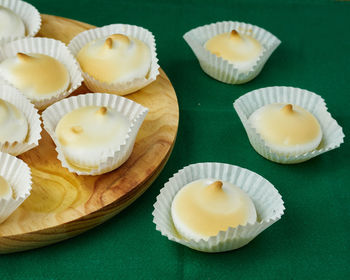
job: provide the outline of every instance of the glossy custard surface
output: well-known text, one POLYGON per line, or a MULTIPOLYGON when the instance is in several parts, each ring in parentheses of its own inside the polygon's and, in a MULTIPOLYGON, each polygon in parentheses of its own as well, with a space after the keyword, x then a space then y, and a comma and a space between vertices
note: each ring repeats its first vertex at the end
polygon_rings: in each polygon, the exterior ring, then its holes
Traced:
POLYGON ((180 190, 175 197, 172 204, 172 214, 175 225, 178 230, 183 236, 196 239, 201 238, 206 238, 218 234, 219 231, 224 231, 231 227, 236 227, 239 225, 244 225, 248 222, 252 223, 256 221, 256 213, 254 205, 252 201, 246 193, 236 186, 227 182, 216 181, 212 179, 205 179, 191 182, 180 190))
POLYGON ((77 58, 83 71, 101 82, 111 83, 124 82, 130 81, 136 78, 142 78, 146 77, 149 71, 151 63, 151 52, 149 48, 145 43, 138 39, 121 34, 114 34, 107 37, 97 39, 86 44, 78 53, 77 58))
POLYGON ((94 168, 99 162, 101 157, 116 149, 125 142, 130 126, 130 121, 120 113, 110 108, 95 106, 86 106, 74 110, 62 117, 55 130, 56 135, 66 157, 71 163, 81 168, 94 168))

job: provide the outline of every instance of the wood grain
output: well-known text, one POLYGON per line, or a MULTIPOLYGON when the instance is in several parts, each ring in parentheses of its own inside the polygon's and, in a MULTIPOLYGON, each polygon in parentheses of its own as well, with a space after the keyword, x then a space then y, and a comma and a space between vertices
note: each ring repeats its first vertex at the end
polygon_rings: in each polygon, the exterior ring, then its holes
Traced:
MULTIPOLYGON (((109 173, 97 176, 79 176, 71 173, 63 167, 57 157, 54 143, 45 131, 43 131, 39 146, 19 156, 31 167, 33 182, 31 195, 4 223, 0 224, 0 253, 7 253, 26 250, 52 244, 79 234, 107 220, 128 206, 146 190, 159 174, 171 153, 177 133, 179 114, 176 94, 169 80, 164 72, 160 70, 161 74, 155 82, 137 92, 125 96, 149 108, 150 110, 138 134, 133 151, 129 159, 119 168, 109 173)), ((57 39, 67 43, 77 34, 94 26, 80 22, 64 18, 47 15, 42 15, 42 28, 37 36, 57 39)), ((83 85, 73 95, 88 93, 88 89, 83 85)))

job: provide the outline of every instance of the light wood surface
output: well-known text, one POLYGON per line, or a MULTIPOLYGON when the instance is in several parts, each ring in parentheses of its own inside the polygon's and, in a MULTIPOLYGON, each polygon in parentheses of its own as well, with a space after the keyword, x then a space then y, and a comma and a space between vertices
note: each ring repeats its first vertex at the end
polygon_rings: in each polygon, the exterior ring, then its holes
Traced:
MULTIPOLYGON (((128 161, 116 170, 99 176, 77 176, 61 166, 56 153, 54 143, 45 131, 43 131, 39 146, 19 156, 31 167, 33 182, 31 195, 4 223, 0 224, 0 253, 6 253, 26 250, 51 244, 72 237, 89 229, 109 219, 129 205, 144 192, 160 173, 170 155, 177 133, 179 114, 176 94, 169 80, 164 72, 160 70, 161 74, 156 81, 141 90, 126 97, 131 99, 149 108, 149 112, 140 130, 132 153, 128 161)), ((57 39, 67 43, 77 34, 94 26, 72 20, 48 15, 42 15, 42 28, 37 36, 57 39)), ((83 86, 73 94, 82 94, 88 92, 87 87, 83 86)))

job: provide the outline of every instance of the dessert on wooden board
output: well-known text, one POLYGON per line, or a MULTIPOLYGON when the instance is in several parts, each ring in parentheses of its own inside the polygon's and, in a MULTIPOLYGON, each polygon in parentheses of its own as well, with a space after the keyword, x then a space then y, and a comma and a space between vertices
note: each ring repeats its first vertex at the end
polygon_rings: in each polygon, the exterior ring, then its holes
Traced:
POLYGON ((144 28, 138 26, 125 24, 112 24, 105 26, 85 31, 80 33, 71 40, 68 47, 77 58, 80 63, 84 78, 84 83, 91 91, 96 92, 114 93, 120 95, 126 95, 136 91, 146 86, 154 81, 159 74, 159 68, 156 50, 155 38, 151 32, 144 28), (115 66, 116 63, 125 66, 121 68, 115 66))
POLYGON ((28 127, 28 123, 24 113, 19 110, 12 104, 4 100, 0 99, 0 143, 11 142, 24 142, 27 136, 29 128, 28 127))
POLYGON ((4 153, 0 152, 0 223, 4 222, 23 202, 30 194, 32 181, 31 176, 31 171, 28 165, 23 161, 11 155, 4 153))
POLYGON ((5 59, 0 64, 0 75, 9 83, 20 91, 29 99, 34 100, 39 98, 42 96, 49 97, 58 95, 67 90, 70 82, 70 79, 68 71, 64 65, 56 59, 47 55, 34 53, 24 53, 18 52, 16 56, 5 59))
POLYGON ((0 38, 4 38, 13 36, 16 37, 24 37, 26 32, 24 23, 22 19, 15 12, 8 8, 3 6, 0 6, 0 17, 1 21, 0 38))
POLYGON ((56 136, 66 160, 78 169, 91 169, 99 164, 99 158, 104 154, 106 150, 115 150, 125 143, 129 131, 130 123, 127 118, 113 108, 102 106, 95 106, 89 106, 81 107, 70 112, 63 116, 56 126, 55 133, 56 136))
POLYGON ((0 50, 0 77, 4 82, 16 88, 34 104, 37 108, 41 110, 61 99, 68 96, 81 86, 83 79, 78 63, 65 44, 61 41, 47 38, 25 38, 4 44, 0 50))
POLYGON ((8 153, 15 156, 19 155, 37 146, 41 137, 41 124, 40 117, 37 110, 19 91, 12 87, 7 85, 0 85, 0 141, 0 151, 8 153))
POLYGON ((78 53, 77 58, 82 70, 100 82, 110 83, 120 83, 129 82, 135 79, 145 78, 148 74, 151 64, 151 52, 149 47, 141 40, 121 34, 112 34, 112 35, 94 40, 85 45, 78 53))
POLYGON ((44 127, 55 143, 58 154, 58 158, 62 163, 70 172, 74 172, 80 175, 99 175, 115 169, 125 162, 130 156, 139 130, 148 112, 147 108, 133 101, 117 95, 101 93, 90 93, 66 98, 52 105, 45 110, 42 115, 44 127))
POLYGON ((35 7, 28 3, 20 0, 0 0, 0 46, 4 43, 16 40, 22 38, 27 37, 31 37, 35 36, 38 32, 40 28, 41 24, 41 19, 40 15, 38 11, 35 7))

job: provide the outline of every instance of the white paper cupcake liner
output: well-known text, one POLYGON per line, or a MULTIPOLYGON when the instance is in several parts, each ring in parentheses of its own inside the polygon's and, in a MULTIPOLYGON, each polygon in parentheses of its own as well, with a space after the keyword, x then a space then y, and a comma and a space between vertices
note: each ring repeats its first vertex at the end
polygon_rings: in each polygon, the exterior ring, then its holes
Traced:
MULTIPOLYGON (((26 31, 26 37, 31 37, 35 36, 38 32, 41 26, 41 18, 40 14, 36 8, 30 4, 26 2, 19 0, 0 0, 0 5, 7 8, 11 10, 21 18, 24 23, 26 31)), ((15 36, 10 37, 0 38, 0 46, 5 43, 16 40, 22 38, 15 36)))
POLYGON ((60 101, 47 108, 42 115, 44 126, 56 145, 56 150, 58 153, 58 158, 61 162, 63 167, 66 167, 71 172, 77 173, 79 175, 97 175, 105 173, 117 168, 127 160, 131 154, 138 131, 148 111, 148 109, 135 102, 120 96, 113 95, 102 93, 89 93, 68 98, 60 101), (78 170, 67 161, 64 156, 59 142, 56 136, 55 131, 57 124, 64 115, 73 110, 85 106, 103 106, 111 108, 114 108, 128 119, 131 124, 124 143, 116 150, 108 150, 101 158, 96 160, 96 164, 98 164, 98 168, 87 171, 78 170))
POLYGON ((152 33, 146 29, 137 26, 124 24, 113 24, 98 28, 92 29, 82 32, 72 39, 68 46, 72 53, 76 57, 81 48, 91 41, 103 37, 118 33, 136 38, 148 45, 151 51, 151 64, 149 73, 147 78, 137 78, 128 82, 118 83, 109 83, 101 82, 92 77, 88 74, 82 71, 83 73, 85 85, 93 92, 98 92, 113 93, 119 95, 125 95, 136 91, 146 86, 155 80, 159 73, 159 68, 156 50, 155 39, 152 33))
POLYGON ((299 163, 310 159, 316 156, 336 148, 342 144, 345 136, 342 129, 327 110, 326 105, 322 97, 312 92, 306 90, 290 87, 268 87, 252 91, 247 93, 236 100, 233 105, 238 115, 241 120, 249 138, 250 143, 257 152, 264 157, 272 161, 285 164, 299 163), (288 103, 302 107, 314 115, 320 123, 323 135, 320 145, 313 151, 301 154, 278 154, 265 144, 265 142, 251 125, 248 119, 251 114, 259 108, 270 103, 288 103))
POLYGON ((12 188, 13 192, 13 196, 10 199, 0 198, 0 223, 7 219, 21 204, 30 194, 32 181, 31 178, 31 173, 30 169, 27 164, 23 161, 15 157, 5 153, 0 152, 0 174, 9 184, 12 188))
POLYGON ((83 78, 78 64, 74 57, 69 50, 65 44, 60 41, 52 39, 44 38, 26 38, 19 40, 15 41, 5 44, 0 50, 0 61, 1 61, 7 58, 14 57, 18 52, 29 53, 38 53, 48 55, 56 59, 62 63, 67 69, 69 73, 70 79, 70 83, 67 90, 57 95, 48 97, 46 96, 36 99, 31 99, 31 102, 40 110, 45 108, 49 105, 55 102, 68 96, 82 84, 83 78))
POLYGON ((265 229, 280 219, 284 212, 285 207, 281 196, 271 183, 259 175, 249 170, 232 165, 220 163, 200 163, 187 166, 176 173, 164 186, 161 190, 154 205, 154 210, 152 214, 154 217, 153 221, 156 225, 156 229, 160 231, 162 235, 166 236, 170 240, 177 242, 193 249, 205 252, 220 252, 232 250, 239 248, 247 244, 265 229), (232 183, 247 193, 253 201, 257 212, 257 222, 233 228, 229 228, 225 231, 220 231, 217 236, 213 236, 206 240, 202 239, 198 241, 182 238, 174 227, 171 214, 171 205, 174 198, 178 191, 187 184, 197 179, 212 178, 232 183))
POLYGON ((10 142, 0 143, 0 151, 16 156, 25 152, 37 146, 39 141, 41 138, 41 121, 37 109, 34 108, 34 105, 29 102, 19 91, 12 87, 7 85, 0 85, 0 99, 4 100, 12 104, 24 114, 27 120, 28 124, 28 134, 26 139, 23 143, 15 142, 10 142))
POLYGON ((261 71, 265 63, 273 52, 279 45, 281 41, 271 33, 259 27, 247 23, 228 21, 224 21, 210 24, 193 29, 186 33, 183 37, 189 45, 199 61, 202 70, 210 76, 222 82, 232 84, 240 84, 245 83, 255 78, 261 71), (204 46, 207 41, 216 35, 232 31, 234 29, 242 34, 246 34, 251 36, 260 42, 264 48, 263 52, 249 72, 241 72, 231 63, 223 58, 219 57, 207 50, 204 46))

